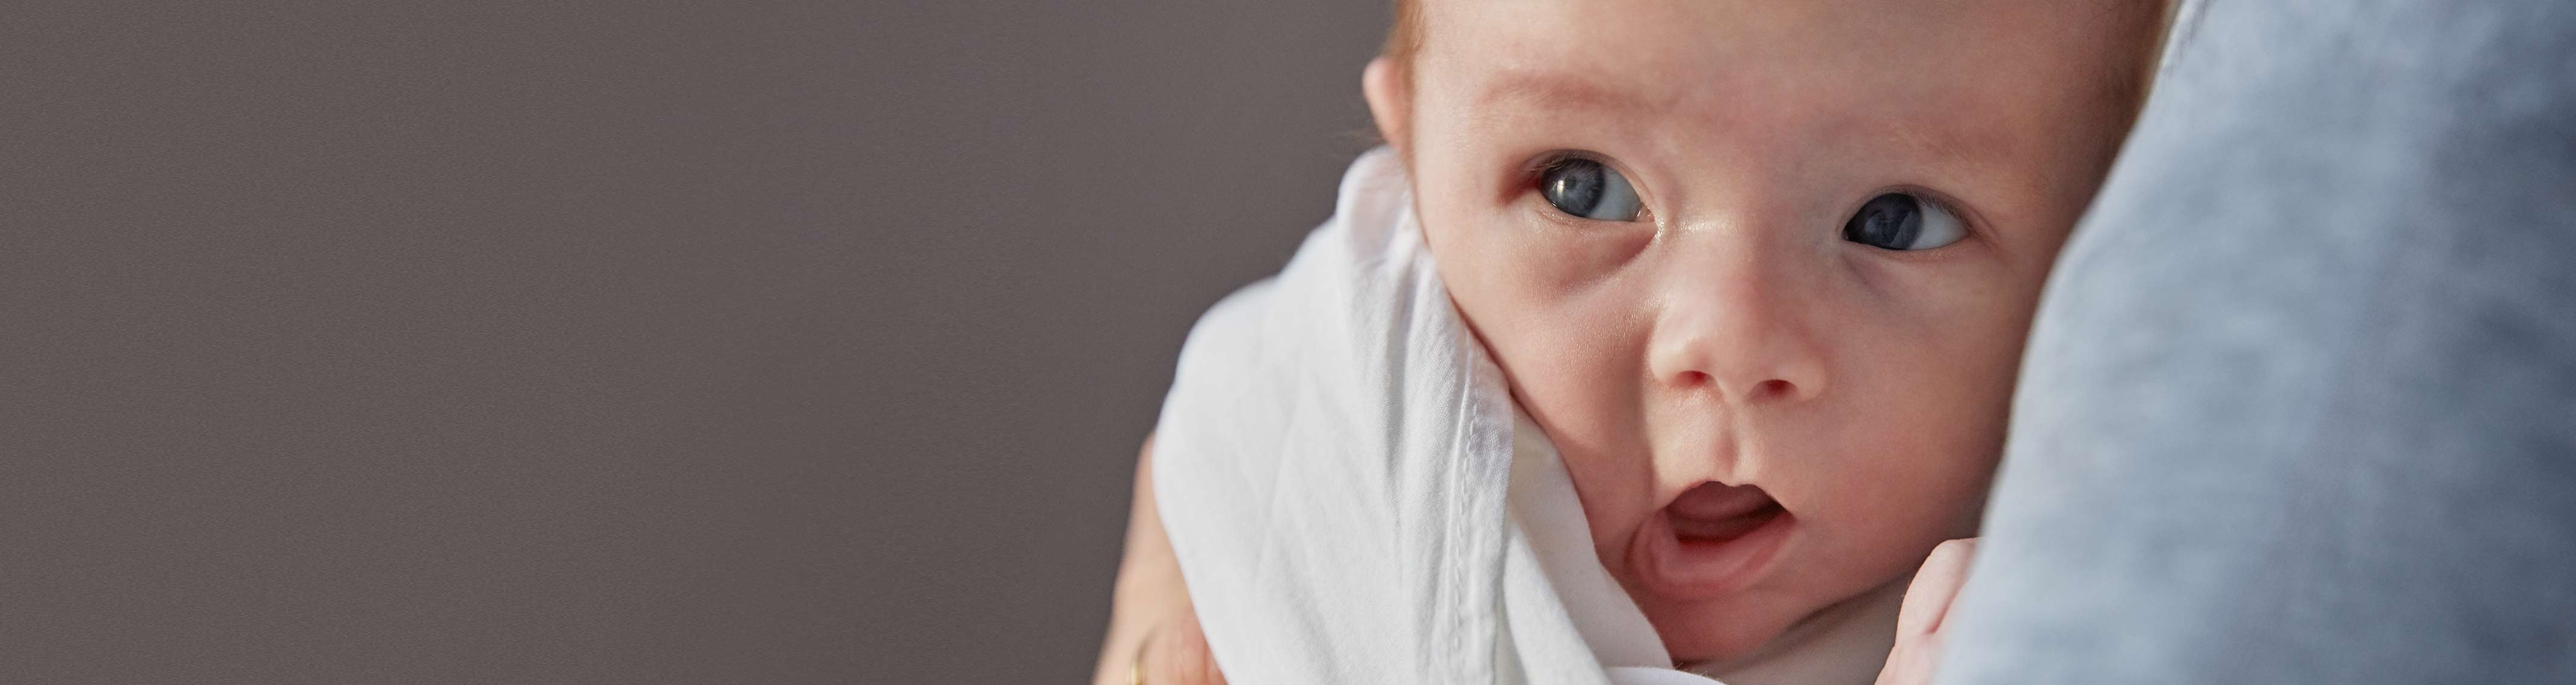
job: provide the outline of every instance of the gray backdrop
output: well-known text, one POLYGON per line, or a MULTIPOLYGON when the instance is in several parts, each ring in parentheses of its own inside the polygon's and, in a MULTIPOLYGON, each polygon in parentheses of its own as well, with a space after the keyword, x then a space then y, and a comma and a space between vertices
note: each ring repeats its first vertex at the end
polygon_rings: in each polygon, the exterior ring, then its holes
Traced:
POLYGON ((1385 26, 1383 3, 1012 2, 1008 3, 145 3, 45 0, 0 12, 0 681, 33 683, 1064 682, 1085 679, 1103 626, 1136 446, 1149 428, 1181 337, 1197 312, 1235 285, 1273 270, 1328 208, 1339 168, 1366 144, 1357 75, 1385 26))

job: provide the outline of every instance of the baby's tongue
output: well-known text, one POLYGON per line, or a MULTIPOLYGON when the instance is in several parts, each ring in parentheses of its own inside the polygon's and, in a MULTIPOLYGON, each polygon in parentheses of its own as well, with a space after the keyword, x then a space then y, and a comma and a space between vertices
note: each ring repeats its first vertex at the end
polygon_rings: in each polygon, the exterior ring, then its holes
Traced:
POLYGON ((1668 518, 1675 533, 1681 538, 1727 539, 1739 536, 1757 527, 1779 508, 1777 503, 1759 488, 1751 485, 1732 486, 1712 482, 1701 484, 1683 493, 1667 507, 1668 518))

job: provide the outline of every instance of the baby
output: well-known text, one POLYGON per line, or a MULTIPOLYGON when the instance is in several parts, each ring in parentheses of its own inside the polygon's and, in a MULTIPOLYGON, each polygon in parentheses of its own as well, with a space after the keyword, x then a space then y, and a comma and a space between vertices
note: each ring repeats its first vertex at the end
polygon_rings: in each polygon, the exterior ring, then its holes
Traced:
MULTIPOLYGON (((1645 614, 1675 661, 1710 673, 1852 621, 1894 630, 1894 600, 1937 544, 1972 535, 1997 458, 2023 337, 2053 257, 2101 181, 2141 101, 2168 9, 2156 0, 1421 0, 1401 3, 1386 53, 1367 66, 1362 85, 1377 127, 1406 165, 1422 233, 1456 308, 1507 378, 1512 398, 1553 444, 1574 484, 1601 564, 1645 614)), ((1195 665, 1189 604, 1158 533, 1150 491, 1142 487, 1101 680, 1122 683, 1147 633, 1174 645, 1152 661, 1195 665)), ((1926 660, 1886 665, 1893 676, 1929 677, 1926 660)))

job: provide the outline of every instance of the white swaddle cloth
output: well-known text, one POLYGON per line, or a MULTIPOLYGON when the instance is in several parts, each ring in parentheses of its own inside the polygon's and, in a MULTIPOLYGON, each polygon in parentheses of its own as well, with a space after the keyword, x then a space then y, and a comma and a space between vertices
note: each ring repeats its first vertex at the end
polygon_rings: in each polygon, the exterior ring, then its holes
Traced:
MULTIPOLYGON (((1232 683, 1520 683, 1644 685, 1715 682, 1675 669, 1653 627, 1596 559, 1581 504, 1552 446, 1516 409, 1501 373, 1457 315, 1422 243, 1400 161, 1382 147, 1359 158, 1343 178, 1335 216, 1311 234, 1280 275, 1242 289, 1213 307, 1190 332, 1157 428, 1152 489, 1217 664, 1232 683)), ((1861 639, 1857 674, 1866 683, 1887 643, 1861 639)), ((1823 682, 1847 682, 1854 667, 1837 667, 1823 682)), ((1848 648, 1829 656, 1853 663, 1848 648)))

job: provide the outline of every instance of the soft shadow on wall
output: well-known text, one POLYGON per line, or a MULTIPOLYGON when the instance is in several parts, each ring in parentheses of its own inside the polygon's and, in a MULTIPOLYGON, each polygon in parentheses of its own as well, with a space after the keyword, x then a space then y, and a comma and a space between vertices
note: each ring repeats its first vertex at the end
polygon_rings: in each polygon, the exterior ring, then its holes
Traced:
POLYGON ((268 2, 147 6, 50 0, 16 8, 4 26, 0 152, 0 393, 2 642, 17 646, 0 675, 11 682, 1066 682, 1086 678, 1104 620, 1134 460, 1190 321, 1229 289, 1274 270, 1329 208, 1334 183, 1368 126, 1356 81, 1385 24, 1383 3, 596 3, 579 5, 268 2))

